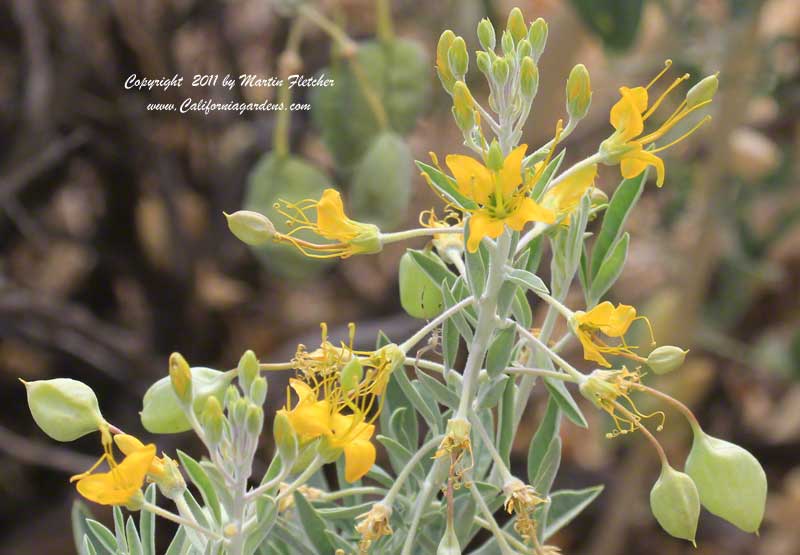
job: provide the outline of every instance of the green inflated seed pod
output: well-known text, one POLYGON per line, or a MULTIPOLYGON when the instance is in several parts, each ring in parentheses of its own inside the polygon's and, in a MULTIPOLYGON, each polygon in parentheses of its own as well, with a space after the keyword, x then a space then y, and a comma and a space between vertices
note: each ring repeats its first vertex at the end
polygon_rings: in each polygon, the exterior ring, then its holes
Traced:
POLYGON ((340 375, 340 381, 343 393, 348 393, 357 389, 359 384, 363 378, 364 374, 363 366, 362 365, 358 358, 354 357, 342 368, 340 375))
POLYGON ((449 522, 437 548, 436 555, 461 555, 462 553, 453 524, 449 522))
POLYGON ((738 445, 707 435, 701 430, 695 428, 693 445, 686 462, 686 472, 694 481, 697 487, 702 505, 712 513, 730 522, 746 532, 757 533, 764 515, 767 491, 767 479, 764 471, 757 459, 750 453, 738 445))
MULTIPOLYGON (((157 381, 148 389, 143 398, 143 407, 140 415, 143 426, 149 433, 177 433, 190 430, 192 427, 174 391, 169 375, 157 381)), ((191 371, 194 394, 193 408, 197 413, 204 408, 206 400, 212 396, 216 397, 221 400, 233 378, 234 374, 201 367, 193 367, 191 371)))
POLYGON ((405 222, 411 197, 413 168, 413 156, 406 142, 394 132, 384 132, 379 135, 357 166, 351 183, 349 201, 354 219, 374 224, 384 231, 390 231, 399 227, 405 222))
POLYGON ((260 246, 272 240, 276 233, 274 226, 268 218, 262 214, 253 211, 241 210, 230 214, 224 213, 230 230, 239 240, 251 246, 260 246))
MULTIPOLYGON (((401 258, 399 266, 399 283, 401 306, 412 317, 422 319, 430 319, 441 313, 443 309, 443 299, 440 287, 417 263, 410 252, 406 252, 401 258)), ((417 252, 444 266, 439 258, 422 250, 417 252)))
POLYGON ((667 465, 663 465, 661 474, 650 492, 650 499, 651 509, 656 519, 664 530, 674 537, 687 540, 694 544, 700 511, 700 501, 698 492, 694 482, 687 474, 678 471, 667 465))
POLYGON ((648 356, 646 362, 647 366, 655 373, 659 375, 669 373, 681 367, 685 360, 686 355, 688 351, 675 346, 667 345, 654 349, 648 356))
POLYGON ((76 380, 65 378, 55 378, 57 379, 22 382, 25 386, 29 408, 36 424, 49 436, 58 441, 65 442, 72 441, 99 429, 106 423, 100 411, 96 395, 88 385, 76 380))

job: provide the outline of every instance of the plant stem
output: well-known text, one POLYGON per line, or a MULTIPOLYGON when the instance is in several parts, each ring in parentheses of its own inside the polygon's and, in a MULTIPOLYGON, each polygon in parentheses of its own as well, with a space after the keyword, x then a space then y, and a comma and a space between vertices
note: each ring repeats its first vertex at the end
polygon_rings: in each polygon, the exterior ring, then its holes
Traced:
MULTIPOLYGON (((324 463, 321 456, 317 455, 309 465, 287 488, 287 489, 279 493, 275 500, 276 504, 289 495, 293 494, 295 490, 305 483, 322 467, 324 463)), ((256 490, 254 490, 250 492, 251 496, 256 490)))
POLYGON ((507 373, 512 374, 517 374, 545 378, 545 377, 559 380, 571 383, 578 383, 578 380, 572 376, 558 371, 532 368, 514 367, 510 367, 503 370, 507 373))
POLYGON ((470 491, 474 499, 476 504, 483 514, 485 519, 489 525, 489 529, 494 536, 502 555, 516 555, 507 542, 502 530, 495 520, 493 515, 482 496, 478 491, 476 487, 470 487, 470 491))
POLYGON ((414 552, 416 535, 423 513, 438 489, 440 484, 435 478, 448 465, 448 461, 442 457, 435 460, 430 470, 427 475, 414 505, 411 511, 411 521, 401 553, 401 555, 412 555, 414 552))
POLYGON ((430 361, 425 359, 421 359, 412 357, 407 357, 403 363, 407 366, 412 366, 423 369, 433 371, 439 373, 443 375, 445 371, 445 367, 441 364, 430 361))
POLYGON ((431 332, 449 318, 467 306, 475 303, 474 297, 470 296, 457 303, 440 314, 432 320, 399 346, 400 350, 406 353, 431 332))
POLYGON ((141 508, 163 518, 201 533, 213 540, 224 540, 223 536, 198 524, 197 522, 174 513, 156 505, 145 501, 141 508))
POLYGON ((553 361, 573 378, 576 383, 582 383, 587 379, 585 375, 577 370, 561 357, 550 349, 545 343, 519 324, 515 324, 520 334, 533 343, 543 352, 547 354, 553 361))
POLYGON ((660 391, 642 384, 637 384, 635 387, 639 389, 663 400, 675 407, 685 416, 693 430, 695 432, 703 430, 702 429, 697 419, 691 410, 682 402, 660 391))
POLYGON ((409 230, 397 232, 383 233, 380 234, 380 239, 383 244, 401 241, 413 238, 431 236, 440 234, 457 233, 463 233, 463 227, 459 226, 452 226, 454 227, 432 228, 417 228, 409 230))
POLYGON ((493 442, 479 417, 477 417, 477 413, 474 413, 473 417, 470 420, 473 426, 477 431, 482 441, 489 452, 496 467, 504 483, 511 481, 513 477, 499 453, 495 447, 493 442))
POLYGON ((394 37, 390 0, 376 0, 376 12, 377 26, 376 33, 379 39, 384 42, 391 41, 394 37))
POLYGON ((419 448, 409 461, 405 465, 400 473, 395 480, 391 488, 385 496, 382 503, 390 507, 392 506, 396 497, 413 470, 422 460, 427 453, 439 445, 444 436, 443 434, 437 434, 419 448))

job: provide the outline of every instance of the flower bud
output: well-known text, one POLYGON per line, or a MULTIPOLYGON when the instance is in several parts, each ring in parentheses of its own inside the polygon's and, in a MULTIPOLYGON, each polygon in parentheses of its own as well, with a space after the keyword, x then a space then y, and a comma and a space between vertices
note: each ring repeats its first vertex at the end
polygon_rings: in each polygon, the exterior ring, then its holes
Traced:
POLYGON ((763 469, 757 459, 745 449, 726 441, 709 436, 698 428, 694 430, 694 442, 686 463, 686 472, 694 481, 697 487, 702 505, 712 513, 730 522, 746 532, 754 533, 758 531, 764 514, 767 491, 767 479, 763 469))
MULTIPOLYGON (((177 433, 190 430, 192 428, 186 416, 185 407, 178 399, 174 391, 170 377, 164 377, 156 382, 148 389, 143 398, 143 408, 140 415, 144 428, 151 433, 177 433)), ((233 373, 221 372, 208 368, 196 367, 191 369, 191 373, 194 395, 194 410, 198 412, 203 410, 206 400, 211 396, 221 399, 234 376, 233 373)))
POLYGON ((248 245, 255 246, 260 246, 270 241, 276 234, 275 228, 271 220, 262 214, 254 211, 242 210, 230 214, 223 213, 226 217, 229 229, 239 240, 248 245))
POLYGON ((532 100, 537 94, 539 83, 539 74, 538 69, 531 57, 525 56, 522 60, 520 68, 520 89, 524 97, 528 100, 532 100))
POLYGON ((525 23, 524 17, 521 11, 517 6, 510 11, 507 22, 507 29, 516 43, 527 37, 528 29, 525 23))
POLYGON ((494 50, 496 43, 496 38, 494 26, 489 19, 485 18, 479 22, 477 29, 477 33, 481 46, 486 50, 494 50))
POLYGON ((233 406, 232 415, 232 420, 235 426, 243 426, 245 422, 248 408, 249 404, 248 400, 244 398, 239 398, 233 406))
POLYGON ((483 51, 478 51, 476 54, 476 64, 478 68, 483 74, 489 76, 491 69, 491 60, 490 55, 483 51))
POLYGON ((76 380, 65 378, 22 382, 26 389, 28 405, 35 422, 47 435, 58 441, 65 442, 72 441, 97 430, 106 425, 105 421, 100 411, 96 395, 88 385, 76 380))
POLYGON ((652 351, 647 358, 646 363, 649 368, 655 373, 660 375, 669 373, 681 367, 689 350, 683 350, 678 347, 669 345, 665 345, 657 348, 652 351))
POLYGON ((162 494, 168 498, 174 500, 183 495, 186 489, 186 484, 177 462, 164 454, 162 460, 163 471, 160 475, 153 478, 162 494))
MULTIPOLYGON (((443 299, 440 287, 417 263, 410 252, 406 252, 401 258, 399 266, 399 285, 401 306, 412 317, 422 319, 430 319, 441 313, 443 306, 443 299)), ((432 259, 440 262, 434 255, 426 255, 432 259)))
POLYGON ((139 489, 128 499, 124 506, 128 511, 135 512, 141 510, 145 500, 141 489, 139 489))
POLYGON ((295 432, 285 411, 280 409, 276 414, 273 423, 273 435, 278 452, 284 467, 290 467, 296 458, 298 453, 298 440, 295 432))
POLYGON ((259 376, 252 383, 249 390, 249 396, 253 403, 257 405, 263 405, 264 401, 265 401, 268 389, 268 384, 266 378, 259 376))
POLYGON ((259 362, 252 350, 247 350, 240 359, 237 367, 239 382, 243 391, 247 392, 250 388, 250 386, 255 378, 259 376, 260 370, 259 362))
POLYGON ((361 254, 375 254, 381 252, 383 248, 383 243, 380 230, 376 225, 370 224, 360 224, 360 231, 358 235, 349 241, 354 253, 361 254))
POLYGON ((443 32, 439 39, 437 46, 436 63, 437 73, 443 86, 449 93, 453 93, 453 87, 456 81, 450 69, 448 57, 450 46, 457 36, 449 29, 443 32))
POLYGON ((247 432, 252 436, 257 438, 260 434, 263 426, 264 414, 262 407, 250 404, 247 409, 245 421, 247 432))
POLYGON ((232 411, 235 404, 241 398, 241 394, 239 389, 235 385, 231 385, 226 388, 224 399, 224 404, 226 408, 230 411, 232 411))
POLYGON ((575 120, 579 120, 585 117, 588 111, 591 101, 592 94, 591 89, 589 73, 583 64, 577 64, 571 71, 567 81, 566 89, 567 103, 567 111, 571 119, 575 120))
POLYGON ((343 393, 347 394, 357 389, 359 384, 363 378, 364 374, 363 366, 357 357, 353 357, 342 369, 340 375, 340 381, 343 393))
POLYGON ((518 59, 522 59, 527 56, 530 56, 532 52, 532 48, 530 42, 526 39, 524 39, 517 44, 517 55, 518 59))
POLYGON ((448 51, 448 61, 451 72, 456 79, 463 79, 468 70, 469 60, 465 42, 463 38, 458 35, 452 42, 448 51))
POLYGON ((532 48, 532 56, 537 63, 545 48, 548 35, 548 26, 544 19, 539 18, 531 24, 528 34, 528 39, 532 48))
POLYGON ((472 130, 475 124, 474 102, 467 86, 463 81, 457 81, 453 88, 453 102, 454 100, 453 112, 455 120, 462 132, 468 132, 472 130))
POLYGON ((497 140, 495 138, 491 143, 487 153, 486 164, 489 169, 495 171, 499 171, 503 168, 504 160, 504 156, 501 148, 497 140))
POLYGON ((695 106, 704 102, 712 100, 718 88, 718 74, 713 74, 702 79, 689 90, 686 96, 686 108, 690 109, 695 106))
POLYGON ((200 419, 203 425, 206 436, 206 440, 212 445, 217 445, 221 440, 223 432, 224 420, 224 416, 221 404, 217 398, 212 396, 207 399, 200 419))
POLYGON ((607 194, 601 189, 597 187, 592 187, 589 192, 590 199, 592 207, 602 206, 600 205, 608 204, 609 198, 607 194))
POLYGON ((509 75, 509 66, 507 61, 503 58, 497 58, 494 62, 492 66, 492 73, 493 77, 499 86, 505 85, 509 75))
POLYGON ((177 397, 182 403, 187 404, 191 402, 193 394, 192 387, 192 377, 189 365, 183 356, 176 352, 170 355, 169 362, 169 376, 174 391, 177 397))
POLYGON ((650 495, 651 510, 656 519, 664 530, 675 538, 690 540, 694 545, 700 510, 700 501, 697 489, 693 481, 687 474, 677 471, 668 465, 664 465, 660 476, 652 488, 650 495))
POLYGON ((501 38, 501 47, 504 55, 509 56, 514 53, 514 41, 512 36, 508 31, 504 31, 501 38))

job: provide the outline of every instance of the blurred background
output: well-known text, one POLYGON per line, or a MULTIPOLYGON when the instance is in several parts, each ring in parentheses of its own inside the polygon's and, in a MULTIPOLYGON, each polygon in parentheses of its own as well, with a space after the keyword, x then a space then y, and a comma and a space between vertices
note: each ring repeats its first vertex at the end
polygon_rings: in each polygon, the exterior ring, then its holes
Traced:
MULTIPOLYGON (((391 18, 380 14, 372 0, 325 0, 314 4, 361 46, 353 59, 314 24, 295 28, 284 12, 267 0, 11 0, 0 3, 0 538, 0 554, 75 554, 68 517, 77 495, 66 478, 89 467, 98 454, 96 437, 58 445, 33 426, 18 379, 72 377, 93 385, 108 420, 147 439, 136 417, 147 386, 166 374, 168 353, 180 350, 192 364, 230 369, 247 347, 266 360, 287 360, 298 344, 318 342, 320 321, 328 321, 334 337, 346 337, 346 322, 357 321, 359 344, 372 345, 378 329, 400 339, 421 323, 403 314, 397 295, 396 265, 406 246, 392 245, 379 255, 325 263, 310 262, 280 250, 253 252, 229 235, 223 214, 245 206, 270 211, 274 199, 314 196, 328 184, 342 189, 355 216, 368 213, 387 229, 413 225, 420 210, 441 206, 412 167, 412 159, 462 150, 460 133, 452 121, 449 98, 436 81, 433 59, 438 34, 450 27, 476 49, 475 25, 487 15, 502 29, 509 9, 518 4, 528 21, 543 16, 550 25, 549 43, 540 64, 541 84, 524 140, 535 147, 550 138, 557 119, 564 116, 564 83, 571 67, 581 61, 590 71, 594 93, 591 114, 565 143, 568 161, 591 153, 610 132, 607 114, 620 86, 645 84, 671 57, 674 75, 722 72, 711 124, 666 153, 667 181, 660 191, 651 183, 628 223, 632 238, 627 267, 609 298, 636 305, 653 323, 659 343, 675 343, 692 350, 684 369, 657 384, 690 404, 709 432, 745 446, 763 462, 771 485, 767 514, 760 538, 748 536, 704 511, 696 549, 661 532, 649 511, 648 492, 658 473, 658 461, 642 437, 606 440, 607 420, 586 406, 591 431, 563 425, 564 457, 556 488, 608 485, 597 501, 553 541, 569 554, 616 555, 621 553, 791 555, 800 553, 800 178, 800 8, 796 0, 530 0, 391 1, 391 18), (292 101, 312 105, 282 120, 275 112, 176 112, 148 110, 147 105, 205 98, 217 101, 278 101, 276 87, 190 87, 194 74, 278 76, 283 72, 334 76, 338 86, 327 89, 294 88, 292 101), (123 84, 132 73, 140 77, 184 76, 183 88, 126 91, 123 84), (384 114, 365 101, 353 67, 362 68, 384 114)), ((678 414, 671 413, 660 437, 677 467, 688 451, 688 429, 678 414)), ((520 470, 543 404, 538 391, 521 428, 514 456, 520 470)), ((157 438, 160 449, 201 453, 187 434, 157 438)), ((283 402, 285 376, 270 376, 269 414, 283 402)), ((597 185, 611 192, 619 180, 618 168, 603 168, 597 185)), ((470 86, 482 101, 481 77, 472 64, 470 86)))

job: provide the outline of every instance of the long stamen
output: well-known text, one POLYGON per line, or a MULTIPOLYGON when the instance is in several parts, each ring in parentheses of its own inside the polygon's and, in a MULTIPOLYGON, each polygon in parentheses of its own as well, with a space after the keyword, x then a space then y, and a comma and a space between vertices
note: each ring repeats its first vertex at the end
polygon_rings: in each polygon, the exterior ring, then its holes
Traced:
POLYGON ((688 109, 683 110, 655 131, 639 139, 642 144, 650 144, 664 135, 678 123, 691 113, 705 106, 711 102, 711 100, 709 100, 698 104, 688 109))
POLYGON ((673 63, 671 59, 667 59, 664 63, 664 67, 649 83, 645 88, 645 89, 649 90, 669 69, 673 63))
POLYGON ((647 120, 655 111, 669 94, 673 90, 678 86, 684 81, 688 79, 691 76, 687 73, 682 76, 674 80, 673 82, 659 97, 645 113, 642 117, 643 120, 647 120))
POLYGON ((526 193, 534 187, 546 169, 552 158, 560 139, 563 129, 563 120, 559 119, 557 122, 552 145, 548 152, 548 154, 541 164, 538 170, 534 174, 523 186, 522 190, 526 193))
POLYGON ((678 138, 672 141, 666 145, 659 147, 650 152, 656 153, 667 149, 685 139, 690 135, 696 131, 712 119, 710 115, 707 115, 699 122, 688 131, 678 138))

